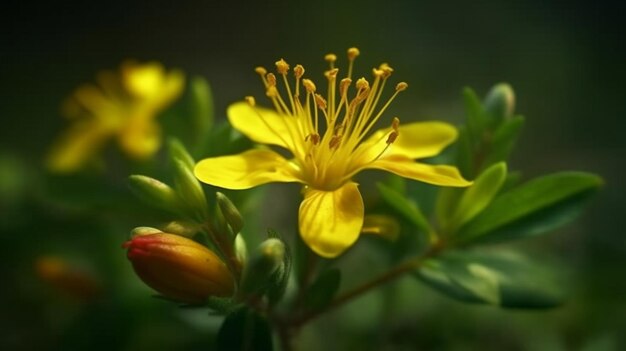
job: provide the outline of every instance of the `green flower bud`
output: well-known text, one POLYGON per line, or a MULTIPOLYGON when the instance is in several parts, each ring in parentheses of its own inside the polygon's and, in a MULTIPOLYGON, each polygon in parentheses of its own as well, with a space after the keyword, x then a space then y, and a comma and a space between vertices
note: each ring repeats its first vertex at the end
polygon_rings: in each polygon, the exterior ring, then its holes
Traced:
POLYGON ((241 292, 248 293, 260 292, 268 288, 272 281, 273 275, 281 269, 284 269, 284 263, 285 247, 283 241, 273 238, 266 240, 258 246, 250 256, 243 270, 241 284, 241 292))
POLYGON ((178 159, 174 159, 175 173, 175 185, 183 200, 187 205, 189 212, 194 218, 202 221, 205 219, 208 213, 208 208, 204 192, 201 185, 195 177, 192 170, 188 168, 184 161, 178 159))
POLYGON ((226 221, 230 226, 234 234, 239 233, 243 227, 244 222, 242 217, 236 206, 232 203, 228 197, 220 192, 217 192, 216 195, 218 205, 221 212, 223 216, 226 221))
POLYGON ((163 231, 159 229, 151 227, 135 227, 131 232, 131 238, 138 236, 146 235, 163 233, 163 231))
POLYGON ((245 240, 241 234, 237 234, 234 241, 234 247, 235 253, 237 260, 243 264, 247 261, 248 256, 247 247, 245 240))
POLYGON ((173 234, 162 233, 137 236, 126 242, 123 247, 128 249, 127 257, 131 262, 136 273, 146 284, 157 291, 165 297, 182 302, 194 304, 206 302, 209 297, 214 296, 224 297, 231 296, 234 291, 233 279, 229 270, 216 254, 204 246, 192 240, 173 234))
POLYGON ((505 119, 511 118, 513 115, 515 104, 515 96, 512 88, 509 84, 501 83, 494 86, 487 95, 484 102, 484 107, 487 114, 494 124, 495 128, 505 119))
POLYGON ((192 238, 192 237, 201 230, 198 224, 188 221, 180 221, 172 221, 163 226, 163 231, 183 236, 188 238, 192 238))
POLYGON ((134 194, 147 204, 175 213, 179 212, 181 204, 180 199, 175 191, 168 185, 156 179, 142 175, 131 175, 129 178, 130 187, 134 194))
POLYGON ((174 163, 178 160, 182 161, 185 165, 185 166, 191 170, 195 167, 195 161, 191 155, 188 152, 184 145, 176 138, 172 138, 168 140, 168 147, 169 153, 172 163, 174 163))

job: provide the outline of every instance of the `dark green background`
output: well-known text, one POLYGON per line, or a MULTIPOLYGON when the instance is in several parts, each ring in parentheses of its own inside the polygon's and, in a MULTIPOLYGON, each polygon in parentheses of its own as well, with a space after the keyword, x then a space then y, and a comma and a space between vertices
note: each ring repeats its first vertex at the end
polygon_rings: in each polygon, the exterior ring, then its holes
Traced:
MULTIPOLYGON (((61 101, 80 83, 92 80, 97 70, 116 67, 124 59, 159 60, 169 67, 179 67, 191 75, 202 75, 211 82, 220 115, 228 104, 246 95, 262 95, 261 86, 252 70, 257 65, 271 66, 277 58, 306 65, 310 77, 321 77, 323 54, 332 51, 342 58, 346 48, 357 45, 362 54, 358 61, 361 72, 383 61, 395 67, 395 79, 408 81, 409 89, 393 107, 401 119, 439 119, 455 122, 462 121, 461 87, 470 86, 483 96, 492 84, 505 81, 513 85, 517 96, 517 111, 528 117, 525 131, 511 164, 531 176, 562 170, 581 170, 601 174, 607 185, 580 220, 539 243, 559 255, 569 269, 574 286, 571 300, 564 306, 552 312, 516 312, 471 308, 421 290, 417 300, 432 299, 441 310, 427 309, 414 318, 392 318, 374 329, 375 335, 357 328, 343 338, 364 338, 373 350, 397 347, 432 349, 579 349, 585 345, 619 348, 619 331, 626 330, 626 255, 623 157, 626 150, 624 100, 626 96, 625 79, 624 5, 602 2, 530 1, 472 1, 444 2, 428 1, 289 2, 269 1, 255 3, 173 2, 167 5, 108 2, 73 6, 61 4, 19 5, 2 11, 0 61, 0 153, 28 169, 38 169, 47 147, 64 125, 58 112, 61 101)), ((58 234, 60 244, 70 240, 77 251, 83 248, 95 257, 124 252, 109 248, 98 253, 101 245, 83 236, 96 235, 87 224, 57 223, 55 229, 36 224, 47 208, 26 208, 13 214, 5 207, 3 221, 19 216, 22 224, 2 231, 3 278, 0 344, 6 342, 11 348, 94 346, 104 348, 128 348, 154 338, 193 348, 211 339, 180 321, 168 323, 171 307, 146 299, 140 316, 133 315, 132 307, 123 306, 124 298, 88 306, 76 306, 28 292, 40 286, 28 279, 33 255, 53 247, 54 234, 73 227, 77 234, 58 234), (164 337, 160 329, 174 331, 175 337, 164 337)), ((339 334, 332 334, 343 347, 360 344, 341 343, 339 334)))

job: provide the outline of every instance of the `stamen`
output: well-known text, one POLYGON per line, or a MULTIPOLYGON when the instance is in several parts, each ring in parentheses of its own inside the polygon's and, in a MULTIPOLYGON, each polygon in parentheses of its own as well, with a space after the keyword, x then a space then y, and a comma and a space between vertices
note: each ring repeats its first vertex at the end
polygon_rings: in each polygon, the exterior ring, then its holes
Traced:
POLYGON ((315 93, 316 89, 316 87, 315 85, 311 80, 307 79, 303 79, 302 81, 303 85, 309 94, 310 93, 315 93))
POLYGON ((360 52, 358 48, 354 47, 348 49, 347 54, 349 61, 349 65, 347 78, 352 78, 353 66, 354 61, 356 57, 360 55, 360 52))
POLYGON ((330 53, 326 55, 325 56, 324 58, 328 63, 329 61, 330 69, 334 69, 334 64, 337 58, 336 54, 330 53))
POLYGON ((256 105, 255 98, 252 96, 247 96, 246 95, 245 100, 251 107, 254 107, 256 105))
POLYGON ((275 62, 276 68, 277 68, 277 72, 282 75, 286 75, 289 69, 289 66, 285 60, 281 58, 279 61, 275 62))
POLYGON ((397 84, 395 90, 398 92, 406 90, 408 88, 408 84, 405 82, 401 82, 397 84))
POLYGON ((266 81, 265 75, 267 74, 267 70, 263 67, 260 66, 255 68, 255 72, 259 74, 265 87, 267 88, 268 84, 267 79, 266 81))
POLYGON ((294 75, 296 79, 295 95, 293 96, 297 99, 298 105, 300 105, 299 99, 300 91, 300 80, 303 75, 305 71, 303 66, 299 64, 294 67, 294 75))
POLYGON ((269 87, 270 86, 276 86, 276 81, 277 83, 276 76, 272 73, 268 73, 266 76, 267 82, 269 87))

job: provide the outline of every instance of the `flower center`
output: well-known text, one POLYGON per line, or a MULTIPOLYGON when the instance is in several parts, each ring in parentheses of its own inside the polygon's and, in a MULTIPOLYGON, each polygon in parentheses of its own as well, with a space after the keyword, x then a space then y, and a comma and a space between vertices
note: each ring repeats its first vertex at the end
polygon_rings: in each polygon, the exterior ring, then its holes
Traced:
MULTIPOLYGON (((336 55, 330 54, 324 56, 330 67, 324 74, 328 84, 326 98, 319 94, 313 80, 303 78, 305 70, 303 66, 298 64, 293 69, 295 80, 292 88, 288 76, 290 66, 285 60, 281 59, 275 63, 277 74, 282 77, 283 93, 279 91, 279 78, 262 67, 257 67, 255 71, 259 74, 266 89, 266 94, 279 114, 284 125, 280 126, 273 126, 258 112, 259 117, 264 120, 269 129, 278 136, 294 155, 294 162, 301 172, 302 178, 311 186, 318 189, 334 190, 349 180, 360 167, 381 157, 399 136, 399 119, 394 117, 389 131, 378 140, 370 145, 363 145, 363 141, 398 94, 409 86, 403 81, 396 85, 394 93, 382 104, 381 99, 385 85, 394 70, 386 63, 372 69, 373 79, 372 84, 364 78, 357 79, 354 85, 355 91, 350 93, 353 81, 352 77, 354 62, 359 53, 358 48, 350 48, 347 53, 349 64, 346 76, 338 81, 339 68, 335 68, 336 55), (375 158, 371 156, 371 147, 378 147, 375 158), (386 142, 381 144, 382 138, 386 138, 386 142)), ((247 100, 253 107, 255 103, 251 96, 247 100)))

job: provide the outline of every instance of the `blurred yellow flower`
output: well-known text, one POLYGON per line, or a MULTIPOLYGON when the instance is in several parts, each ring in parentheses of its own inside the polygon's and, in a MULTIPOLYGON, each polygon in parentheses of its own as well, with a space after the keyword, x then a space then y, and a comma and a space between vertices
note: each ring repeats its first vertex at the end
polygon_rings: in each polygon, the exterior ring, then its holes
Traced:
POLYGON ((364 204, 356 183, 350 179, 363 169, 378 169, 388 171, 404 177, 437 185, 463 187, 472 184, 461 176, 455 167, 420 163, 413 160, 436 155, 456 138, 457 132, 453 126, 442 122, 419 122, 400 126, 399 118, 394 118, 390 127, 370 133, 394 98, 408 86, 405 82, 398 83, 393 94, 387 101, 381 100, 383 90, 393 70, 389 65, 383 64, 373 70, 373 81, 371 85, 364 77, 355 81, 356 91, 351 99, 349 92, 352 82, 353 62, 359 54, 358 49, 352 48, 348 50, 349 65, 346 77, 338 81, 338 69, 334 67, 336 56, 332 54, 325 56, 331 67, 325 74, 329 91, 326 98, 316 93, 316 85, 310 79, 302 79, 305 70, 300 64, 294 67, 295 84, 291 86, 287 77, 289 65, 282 59, 275 63, 280 78, 261 67, 255 69, 260 75, 274 110, 256 107, 253 98, 248 97, 246 102, 235 103, 228 108, 228 118, 233 127, 258 143, 279 146, 291 152, 293 159, 286 159, 280 154, 266 148, 249 150, 237 155, 209 158, 201 161, 196 165, 195 174, 202 182, 230 189, 246 189, 270 182, 299 182, 305 184, 304 199, 299 208, 299 230, 304 241, 316 253, 325 257, 336 257, 353 245, 358 238, 364 223, 364 204), (285 99, 278 89, 279 79, 284 83, 285 99))
POLYGON ((166 71, 159 62, 151 62, 143 64, 129 61, 121 65, 119 72, 105 71, 98 73, 96 84, 91 83, 82 85, 70 96, 63 109, 63 114, 71 120, 71 125, 53 145, 47 157, 46 164, 51 171, 60 172, 70 172, 78 170, 91 160, 110 139, 116 138, 120 147, 129 157, 139 160, 149 158, 157 151, 161 143, 161 130, 155 119, 158 113, 174 101, 182 92, 184 85, 184 74, 177 70, 166 71))

